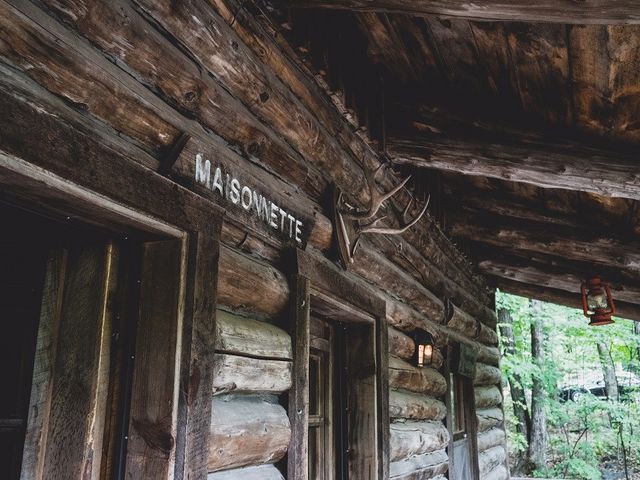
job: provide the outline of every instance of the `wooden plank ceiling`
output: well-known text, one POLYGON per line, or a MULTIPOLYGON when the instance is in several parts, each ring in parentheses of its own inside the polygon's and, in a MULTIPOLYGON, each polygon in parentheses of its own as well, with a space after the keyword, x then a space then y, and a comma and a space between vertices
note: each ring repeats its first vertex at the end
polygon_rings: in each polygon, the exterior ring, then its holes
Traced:
POLYGON ((640 25, 636 25, 640 7, 613 9, 606 18, 596 14, 598 2, 588 2, 591 15, 566 12, 536 24, 531 12, 506 16, 507 21, 487 21, 481 16, 449 13, 449 17, 387 12, 403 8, 378 8, 380 3, 425 5, 443 2, 362 1, 350 11, 349 1, 303 2, 323 6, 323 10, 285 9, 290 36, 324 77, 330 89, 338 92, 361 124, 402 170, 428 171, 431 184, 437 171, 438 217, 493 285, 514 293, 577 306, 580 280, 597 273, 612 284, 623 314, 640 321, 640 25))

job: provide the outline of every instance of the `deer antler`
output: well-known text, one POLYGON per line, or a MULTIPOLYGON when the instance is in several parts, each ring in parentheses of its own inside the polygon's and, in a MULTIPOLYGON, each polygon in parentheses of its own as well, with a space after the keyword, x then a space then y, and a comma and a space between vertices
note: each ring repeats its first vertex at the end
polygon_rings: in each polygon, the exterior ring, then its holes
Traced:
POLYGON ((381 193, 376 186, 376 177, 381 170, 387 166, 384 163, 374 170, 365 170, 365 178, 370 194, 370 201, 368 209, 362 212, 343 212, 344 218, 360 220, 367 220, 372 218, 377 214, 383 203, 394 195, 404 187, 411 177, 409 176, 387 193, 381 193))
POLYGON ((370 224, 359 228, 357 232, 361 234, 366 233, 374 233, 390 235, 394 235, 403 233, 417 223, 427 210, 430 200, 430 194, 423 207, 418 215, 413 219, 407 222, 407 216, 414 199, 413 195, 407 204, 402 214, 402 221, 400 226, 396 228, 384 227, 378 227, 378 222, 385 218, 385 216, 381 217, 370 224))

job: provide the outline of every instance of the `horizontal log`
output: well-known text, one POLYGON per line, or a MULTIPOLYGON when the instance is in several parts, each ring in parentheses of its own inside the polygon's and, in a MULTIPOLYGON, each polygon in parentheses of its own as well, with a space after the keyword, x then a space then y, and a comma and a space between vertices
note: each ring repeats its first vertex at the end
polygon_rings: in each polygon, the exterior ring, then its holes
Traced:
POLYGON ((391 418, 440 421, 444 419, 446 415, 446 408, 444 403, 431 397, 410 392, 403 391, 391 390, 390 392, 389 409, 391 418))
MULTIPOLYGON (((319 121, 347 152, 357 159, 361 159, 367 168, 376 168, 379 162, 377 155, 369 145, 366 138, 357 129, 345 128, 345 119, 339 111, 343 105, 336 105, 329 100, 328 90, 321 91, 319 84, 311 79, 311 73, 283 37, 273 35, 269 26, 265 29, 260 22, 237 2, 232 0, 208 0, 214 9, 265 64, 269 66, 280 80, 291 89, 306 106, 309 111, 314 112, 319 121)), ((470 292, 469 297, 486 303, 489 298, 485 286, 478 281, 478 277, 471 278, 469 263, 459 251, 455 249, 435 223, 425 215, 417 228, 408 231, 394 241, 406 250, 413 245, 419 245, 423 258, 418 260, 420 264, 425 262, 425 257, 449 278, 462 286, 461 292, 470 292)), ((383 188, 388 188, 398 180, 384 174, 380 180, 383 188)), ((353 189, 353 183, 341 186, 353 189)), ((317 158, 311 157, 308 162, 313 163, 317 158)), ((284 177, 286 172, 281 173, 284 177)))
POLYGON ((415 343, 413 339, 393 327, 389 327, 388 332, 388 336, 389 350, 390 354, 403 359, 408 360, 412 359, 415 351, 415 343))
POLYGON ((501 428, 493 428, 479 434, 477 438, 478 451, 482 452, 496 446, 504 446, 506 442, 506 435, 505 431, 501 428))
MULTIPOLYGON (((565 291, 503 279, 498 277, 491 277, 489 281, 504 292, 566 306, 578 309, 582 309, 580 296, 576 293, 572 294, 565 291)), ((616 301, 616 305, 617 311, 616 316, 637 321, 640 321, 640 305, 620 301, 616 301)))
POLYGON ((216 320, 216 351, 247 356, 277 359, 286 359, 290 360, 293 358, 291 337, 286 331, 271 324, 249 318, 236 315, 222 310, 218 310, 216 320))
POLYGON ((565 189, 593 193, 607 197, 640 199, 640 169, 630 153, 616 152, 573 145, 569 148, 550 146, 546 143, 493 141, 476 141, 460 138, 442 138, 420 137, 413 139, 389 139, 386 145, 395 164, 436 169, 460 174, 495 178, 532 184, 544 188, 565 189))
MULTIPOLYGON (((261 318, 273 318, 282 315, 288 307, 289 287, 285 276, 277 269, 228 247, 223 246, 220 251, 218 297, 219 304, 261 318)), ((432 334, 435 346, 445 346, 447 338, 470 345, 486 363, 498 362, 497 350, 480 344, 453 330, 434 323, 411 307, 394 299, 387 295, 381 294, 387 304, 387 316, 390 325, 405 332, 410 332, 418 328, 426 330, 432 334)), ((354 281, 363 281, 354 276, 354 281)))
POLYGON ((226 395, 213 398, 210 443, 208 462, 209 472, 276 462, 284 456, 287 450, 291 434, 289 421, 285 409, 270 398, 226 395))
POLYGON ((449 440, 449 434, 443 422, 404 422, 390 424, 390 461, 397 461, 417 455, 427 454, 447 447, 449 440))
POLYGON ((499 366, 500 360, 500 351, 498 347, 487 347, 479 349, 478 348, 476 361, 483 363, 493 366, 499 366))
POLYGON ((431 478, 446 473, 448 469, 448 458, 444 449, 438 451, 416 456, 403 460, 390 463, 390 478, 396 480, 417 480, 431 478))
POLYGON ((370 248, 379 252, 394 262, 431 290, 438 297, 450 297, 454 303, 492 328, 494 328, 497 321, 495 312, 482 303, 483 298, 456 283, 450 279, 449 271, 443 271, 430 261, 429 255, 433 254, 432 250, 419 251, 415 246, 408 243, 398 244, 397 240, 392 240, 384 236, 372 236, 368 239, 361 240, 360 244, 362 248, 370 248))
POLYGON ((497 333, 491 328, 483 324, 456 306, 448 302, 446 310, 446 325, 455 330, 470 338, 476 339, 480 342, 492 346, 497 345, 498 340, 497 333))
POLYGON ((221 246, 219 265, 219 278, 217 294, 218 303, 236 311, 242 312, 259 317, 275 318, 282 314, 289 302, 289 287, 285 276, 275 268, 227 247, 221 246))
POLYGON ((495 386, 479 386, 474 388, 475 404, 477 408, 487 408, 496 406, 501 405, 503 400, 501 392, 499 388, 495 386))
POLYGON ((259 466, 254 466, 211 473, 207 476, 207 480, 277 480, 285 480, 282 474, 274 465, 261 465, 259 466))
POLYGON ((585 0, 577 4, 570 0, 546 0, 532 3, 525 0, 483 0, 471 2, 467 0, 303 0, 289 0, 290 4, 297 7, 340 9, 358 11, 388 12, 405 14, 413 16, 420 15, 454 17, 484 21, 513 21, 537 23, 543 22, 567 24, 640 24, 640 6, 631 0, 585 0))
POLYGON ((447 390, 447 384, 445 378, 437 370, 428 367, 420 368, 412 365, 401 359, 391 356, 389 359, 389 386, 392 388, 401 389, 426 395, 436 398, 442 397, 447 390))
POLYGON ((524 252, 529 252, 585 262, 592 264, 602 264, 606 266, 616 266, 622 269, 640 269, 640 242, 630 240, 622 241, 609 236, 598 235, 595 231, 588 236, 576 234, 575 230, 558 227, 544 227, 518 222, 488 222, 481 225, 470 222, 460 222, 450 225, 450 231, 453 236, 486 245, 524 252))
POLYGON ((504 414, 501 408, 477 408, 476 412, 478 423, 478 431, 483 432, 501 425, 504 420, 504 414))
MULTIPOLYGON (((489 364, 498 365, 500 357, 499 350, 495 347, 486 346, 479 343, 450 328, 435 323, 408 305, 400 302, 387 295, 382 295, 387 303, 387 318, 390 324, 399 329, 408 332, 418 329, 424 329, 432 335, 434 344, 438 349, 443 348, 449 342, 454 342, 463 343, 471 347, 477 354, 477 360, 489 364)), ((437 353, 436 362, 442 362, 440 352, 437 353)))
POLYGON ((407 272, 380 253, 371 249, 359 248, 354 258, 354 263, 349 266, 351 270, 379 288, 399 298, 417 310, 435 323, 442 323, 444 316, 444 304, 434 294, 407 272))
MULTIPOLYGON (((487 275, 528 284, 560 290, 574 294, 579 291, 581 283, 592 274, 593 265, 585 262, 583 270, 577 271, 575 261, 563 266, 560 260, 552 259, 553 265, 546 266, 542 263, 526 262, 522 259, 481 260, 478 265, 479 269, 487 275)), ((605 268, 598 268, 599 274, 603 279, 611 284, 612 294, 616 300, 628 302, 638 302, 640 298, 640 284, 621 277, 619 269, 612 276, 605 272, 605 268)))
POLYGON ((492 470, 483 477, 483 480, 509 480, 509 474, 505 466, 501 465, 492 470))
POLYGON ((476 362, 476 365, 474 381, 474 385, 482 386, 483 385, 497 385, 501 384, 502 380, 502 374, 499 368, 493 366, 478 362, 476 362))
POLYGON ((480 474, 482 478, 497 467, 505 462, 506 458, 506 449, 502 446, 495 446, 478 454, 478 459, 480 474))
POLYGON ((292 382, 292 362, 285 360, 276 360, 256 358, 224 354, 216 354, 215 358, 213 378, 213 390, 214 394, 234 392, 261 392, 278 394, 290 389, 292 382))

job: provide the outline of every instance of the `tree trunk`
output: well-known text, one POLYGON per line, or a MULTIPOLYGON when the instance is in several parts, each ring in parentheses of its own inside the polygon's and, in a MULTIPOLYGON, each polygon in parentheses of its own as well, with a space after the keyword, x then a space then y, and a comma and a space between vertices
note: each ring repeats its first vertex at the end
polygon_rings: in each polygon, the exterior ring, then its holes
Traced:
MULTIPOLYGON (((545 401, 546 394, 542 379, 537 375, 533 377, 532 388, 531 413, 531 427, 529 441, 528 462, 531 470, 537 470, 545 468, 546 464, 546 454, 548 439, 546 428, 545 401)), ((543 321, 541 314, 541 302, 534 300, 530 300, 530 307, 532 311, 531 332, 531 346, 533 363, 541 370, 544 368, 544 344, 543 321)))
POLYGON ((636 321, 633 326, 633 330, 635 337, 636 344, 635 363, 635 368, 636 373, 640 372, 640 322, 636 321))
POLYGON ((605 343, 600 341, 601 342, 597 342, 597 348, 601 365, 604 378, 606 393, 609 400, 619 400, 619 395, 614 363, 610 355, 609 349, 605 343))
MULTIPOLYGON (((508 379, 514 414, 517 421, 516 428, 518 433, 522 434, 528 444, 531 425, 531 420, 529 411, 527 405, 527 401, 520 376, 516 374, 512 374, 510 378, 508 379)), ((512 356, 515 352, 515 341, 512 324, 513 321, 509 312, 505 309, 500 309, 498 313, 501 332, 504 348, 504 356, 512 356)), ((520 455, 513 468, 513 473, 518 474, 523 473, 525 460, 524 455, 520 455)))

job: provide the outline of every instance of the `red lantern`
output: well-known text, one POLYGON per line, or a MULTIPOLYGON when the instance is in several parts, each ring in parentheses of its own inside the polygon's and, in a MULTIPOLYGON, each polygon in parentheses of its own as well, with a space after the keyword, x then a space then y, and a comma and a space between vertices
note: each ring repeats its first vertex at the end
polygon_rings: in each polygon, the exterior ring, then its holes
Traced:
POLYGON ((616 308, 611 293, 610 286, 602 282, 598 276, 596 276, 582 283, 581 288, 583 312, 586 317, 590 318, 589 325, 594 326, 604 325, 614 323, 611 317, 616 313, 616 308))

